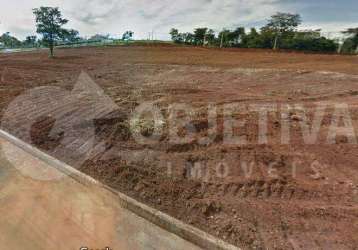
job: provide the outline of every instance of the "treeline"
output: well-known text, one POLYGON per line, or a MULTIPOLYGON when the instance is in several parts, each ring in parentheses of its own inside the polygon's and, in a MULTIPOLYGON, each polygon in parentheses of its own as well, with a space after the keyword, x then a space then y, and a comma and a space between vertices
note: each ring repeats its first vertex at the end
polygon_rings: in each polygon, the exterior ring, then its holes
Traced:
MULTIPOLYGON (((46 47, 47 43, 43 39, 36 36, 28 36, 22 41, 13 36, 8 32, 6 32, 0 36, 0 47, 11 48, 27 48, 42 47, 46 47)), ((81 43, 101 41, 105 41, 116 40, 108 34, 105 35, 101 34, 96 34, 90 37, 86 38, 80 37, 78 31, 72 29, 70 30, 66 30, 59 38, 54 41, 55 45, 61 45, 81 43)), ((127 41, 132 39, 134 33, 131 31, 127 31, 123 34, 122 39, 123 41, 127 41)))
POLYGON ((341 52, 344 53, 353 53, 358 54, 358 28, 351 28, 343 32, 343 34, 347 35, 348 37, 345 41, 341 49, 341 52))
POLYGON ((329 39, 321 35, 321 30, 297 30, 297 28, 302 22, 300 15, 287 13, 278 13, 273 15, 266 25, 259 30, 252 28, 249 32, 243 27, 239 27, 233 30, 224 29, 217 34, 213 29, 205 28, 196 28, 193 33, 180 33, 178 29, 173 28, 170 32, 171 38, 175 43, 199 46, 226 47, 249 48, 259 48, 282 49, 323 52, 333 52, 340 51, 346 53, 350 53, 357 52, 358 48, 358 28, 341 32, 348 36, 342 47, 337 39, 329 39))
MULTIPOLYGON (((59 45, 69 45, 86 44, 90 42, 113 42, 113 39, 108 35, 97 34, 89 38, 81 38, 77 30, 64 28, 64 27, 69 21, 63 17, 61 12, 58 7, 43 7, 33 9, 33 13, 35 17, 36 27, 36 32, 40 35, 40 39, 35 36, 27 36, 25 40, 21 41, 15 37, 11 36, 9 32, 3 34, 0 38, 0 48, 36 47, 45 47, 49 48, 49 52, 50 57, 54 57, 54 48, 59 45)), ((126 31, 122 36, 122 41, 127 41, 132 40, 134 33, 131 31, 126 31)))
MULTIPOLYGON (((21 40, 11 35, 8 31, 0 36, 0 47, 9 48, 27 48, 42 47, 46 47, 47 45, 43 39, 33 35, 25 37, 25 40, 21 40)), ((68 30, 67 33, 62 36, 54 41, 56 45, 61 45, 81 43, 100 41, 119 40, 114 38, 113 38, 108 34, 105 35, 101 34, 96 34, 90 37, 86 38, 79 36, 79 32, 75 30, 68 30)), ((134 33, 131 31, 126 31, 123 35, 121 40, 127 41, 132 39, 134 33)))
POLYGON ((3 47, 8 47, 15 48, 25 46, 29 43, 33 44, 34 43, 35 43, 37 39, 36 36, 30 36, 25 39, 27 40, 21 41, 13 36, 12 37, 8 31, 0 36, 0 46, 3 47))
MULTIPOLYGON (((36 36, 31 35, 26 37, 25 40, 21 40, 11 35, 8 31, 0 36, 0 46, 7 48, 23 48, 30 47, 28 48, 37 47, 46 47, 46 43, 43 39, 36 36)), ((87 38, 80 37, 79 32, 75 30, 71 29, 72 30, 67 30, 55 41, 55 45, 59 45, 85 42, 110 40, 114 38, 112 38, 108 35, 97 34, 87 38)))

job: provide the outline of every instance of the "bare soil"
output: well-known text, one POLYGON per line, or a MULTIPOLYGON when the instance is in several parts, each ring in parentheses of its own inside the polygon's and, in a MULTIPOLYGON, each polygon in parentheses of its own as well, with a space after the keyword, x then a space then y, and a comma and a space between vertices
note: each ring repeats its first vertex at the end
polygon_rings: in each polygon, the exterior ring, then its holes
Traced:
MULTIPOLYGON (((73 120, 78 120, 77 127, 84 129, 93 121, 95 137, 95 150, 85 152, 87 161, 75 167, 99 180, 147 204, 245 249, 355 249, 358 245, 358 148, 353 136, 337 136, 334 144, 327 143, 328 132, 331 125, 336 104, 347 104, 353 127, 358 134, 358 56, 348 56, 273 52, 264 50, 214 49, 179 47, 132 47, 63 49, 57 51, 56 59, 48 59, 46 51, 6 55, 0 55, 0 106, 3 115, 2 128, 71 164, 84 157, 72 148, 86 149, 87 137, 80 141, 75 138, 63 140, 73 120), (143 145, 135 141, 129 128, 129 119, 134 109, 144 102, 151 102, 162 111, 164 117, 168 118, 168 106, 175 103, 191 104, 195 112, 190 123, 197 133, 194 139, 184 144, 172 144, 166 131, 157 144, 143 145), (43 95, 33 99, 38 105, 18 105, 17 112, 6 115, 8 105, 25 91, 41 86, 58 87, 70 91, 78 81, 81 72, 88 74, 91 78, 118 107, 109 113, 98 107, 78 105, 69 101, 44 87, 43 95), (246 121, 245 127, 233 129, 236 135, 246 136, 248 143, 241 145, 229 145, 223 141, 227 133, 223 126, 224 114, 223 107, 228 104, 239 104, 246 112, 234 115, 234 119, 246 121), (252 104, 274 104, 278 109, 268 115, 267 143, 259 143, 258 113, 249 110, 252 104), (327 108, 321 121, 317 141, 312 144, 305 143, 301 127, 305 124, 311 127, 318 104, 326 104, 327 108), (211 102, 218 106, 217 130, 211 143, 203 144, 198 140, 210 132, 212 125, 207 120, 207 107, 211 102), (54 99, 64 104, 51 112, 62 113, 58 122, 52 115, 42 111, 54 99), (305 113, 295 110, 289 111, 287 117, 282 117, 281 109, 286 105, 304 105, 305 113), (280 141, 284 122, 290 123, 290 140, 288 144, 280 141), (31 115, 40 114, 28 134, 25 130, 31 115), (63 129, 54 136, 51 132, 56 123, 63 129)), ((184 136, 189 126, 180 129, 184 136)), ((146 125, 150 135, 151 126, 146 125)))

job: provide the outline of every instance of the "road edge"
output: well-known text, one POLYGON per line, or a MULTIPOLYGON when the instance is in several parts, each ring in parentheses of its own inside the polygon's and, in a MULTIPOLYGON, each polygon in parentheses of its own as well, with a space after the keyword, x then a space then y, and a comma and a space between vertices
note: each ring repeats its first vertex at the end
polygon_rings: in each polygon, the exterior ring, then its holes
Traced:
POLYGON ((105 189, 116 195, 119 199, 119 202, 122 207, 128 210, 154 224, 165 230, 178 236, 204 249, 221 250, 240 250, 240 248, 234 246, 207 233, 192 226, 186 224, 181 221, 162 212, 146 205, 108 186, 81 172, 61 161, 53 157, 30 145, 25 142, 1 129, 0 130, 0 137, 20 148, 26 152, 39 159, 69 177, 84 185, 89 186, 95 185, 105 189))

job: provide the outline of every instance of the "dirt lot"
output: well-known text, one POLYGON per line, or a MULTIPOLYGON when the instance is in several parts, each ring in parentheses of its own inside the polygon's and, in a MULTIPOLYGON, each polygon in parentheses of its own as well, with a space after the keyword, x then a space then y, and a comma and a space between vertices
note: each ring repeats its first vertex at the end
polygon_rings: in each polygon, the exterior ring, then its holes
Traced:
MULTIPOLYGON (((341 121, 338 126, 352 127, 358 134, 358 56, 318 55, 287 53, 273 53, 268 51, 159 47, 120 47, 114 48, 90 48, 58 50, 56 59, 48 59, 46 51, 22 54, 0 55, 0 95, 2 114, 2 128, 75 166, 84 172, 133 197, 238 246, 249 249, 356 249, 358 242, 358 148, 355 135, 336 135, 334 143, 328 143, 330 132, 339 107, 348 110, 350 119, 341 121), (128 121, 134 110, 145 102, 150 102, 161 111, 165 121, 169 121, 169 105, 183 103, 192 106, 191 121, 179 128, 179 135, 183 137, 194 130, 195 138, 185 143, 172 143, 168 129, 172 125, 164 123, 164 132, 156 144, 144 145, 133 139, 128 121), (227 118, 226 104, 239 104, 242 110, 228 116, 245 122, 244 126, 234 126, 235 136, 246 136, 247 143, 241 145, 224 142, 230 132, 225 127, 224 122, 227 118), (275 105, 267 120, 267 142, 259 130, 259 112, 251 110, 252 105, 275 105), (318 124, 317 140, 310 144, 301 129, 314 127, 318 105, 327 105, 318 124), (15 97, 24 95, 25 91, 41 86, 48 86, 31 95, 31 102, 21 98, 9 108, 15 97), (215 104, 217 108, 216 127, 208 120, 208 104, 215 104), (87 90, 80 83, 90 79, 100 87, 90 88, 92 93, 82 94, 87 90), (298 104, 306 108, 304 113, 297 108, 285 112, 285 107, 298 104), (213 131, 212 141, 203 143, 199 140, 213 131), (288 124, 290 133, 290 141, 281 138, 288 124), (110 99, 94 97, 93 92, 101 93, 100 88, 110 99), (88 144, 93 133, 95 137, 94 144, 88 144), (70 91, 76 98, 66 99, 70 91)), ((142 117, 138 125, 144 135, 151 135, 153 124, 142 117)))

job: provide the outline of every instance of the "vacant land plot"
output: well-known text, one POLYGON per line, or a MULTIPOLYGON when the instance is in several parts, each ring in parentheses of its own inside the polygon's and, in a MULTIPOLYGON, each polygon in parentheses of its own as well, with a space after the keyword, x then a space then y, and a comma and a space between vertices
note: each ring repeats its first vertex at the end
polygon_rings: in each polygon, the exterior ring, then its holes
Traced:
POLYGON ((2 128, 109 185, 141 201, 238 246, 245 248, 308 249, 354 249, 358 244, 358 146, 356 142, 358 129, 358 56, 321 55, 288 53, 273 53, 269 51, 227 50, 174 47, 114 47, 110 48, 86 48, 59 50, 56 59, 48 59, 46 52, 0 55, 0 107, 2 111, 2 128), (144 103, 149 103, 162 115, 161 132, 155 143, 140 143, 133 135, 137 127, 145 139, 158 132, 149 115, 130 120, 134 111, 144 103), (178 108, 177 118, 190 117, 185 124, 181 118, 181 126, 173 126, 172 107, 178 108), (228 141, 233 135, 237 138, 246 140, 239 143, 228 141), (190 138, 183 143, 173 140, 173 129, 177 139, 190 138), (208 110, 216 111, 213 120, 208 110))

